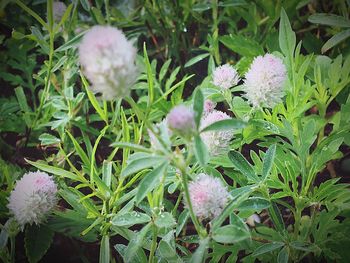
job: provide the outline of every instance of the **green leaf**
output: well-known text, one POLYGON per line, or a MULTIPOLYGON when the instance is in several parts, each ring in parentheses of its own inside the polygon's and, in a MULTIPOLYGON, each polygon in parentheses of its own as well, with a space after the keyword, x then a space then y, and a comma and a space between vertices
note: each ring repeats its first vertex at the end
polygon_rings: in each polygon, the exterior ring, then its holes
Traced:
POLYGON ((50 29, 43 19, 36 13, 32 10, 19 0, 15 0, 16 4, 17 4, 25 11, 33 17, 45 28, 49 31, 50 31, 50 29))
POLYGON ((194 100, 193 104, 193 108, 195 115, 195 119, 196 127, 199 128, 202 115, 203 111, 204 103, 204 98, 201 90, 199 88, 197 89, 196 90, 193 99, 194 100))
POLYGON ((176 226, 176 222, 172 214, 168 212, 164 212, 159 215, 158 216, 155 221, 155 225, 159 228, 169 228, 174 226, 175 224, 176 226))
POLYGON ((142 170, 152 167, 154 167, 164 162, 164 159, 158 156, 153 156, 149 157, 146 157, 138 159, 133 160, 122 170, 121 175, 124 178, 129 176, 142 170))
POLYGON ((245 210, 249 210, 260 211, 267 208, 271 205, 269 201, 265 199, 257 197, 252 197, 246 200, 245 200, 241 203, 240 204, 237 209, 241 211, 245 210))
POLYGON ((236 35, 230 34, 231 35, 226 35, 219 38, 220 42, 224 44, 226 47, 239 54, 243 56, 252 57, 253 57, 264 54, 264 51, 260 44, 254 40, 246 38, 240 35, 236 35))
POLYGON ((38 226, 33 224, 34 225, 27 226, 25 233, 25 249, 27 257, 30 263, 34 263, 39 261, 45 254, 51 245, 53 239, 54 233, 52 230, 47 227, 48 226, 42 225, 38 226))
POLYGON ((161 176, 163 176, 167 168, 168 164, 168 162, 164 162, 156 168, 145 176, 140 183, 138 189, 138 191, 135 198, 136 203, 138 203, 149 193, 157 186, 160 180, 161 176))
POLYGON ((225 225, 227 226, 220 227, 214 230, 212 238, 217 242, 224 243, 233 243, 241 241, 250 237, 250 234, 244 228, 238 227, 235 225, 225 225))
POLYGON ((253 168, 249 162, 244 158, 242 154, 238 152, 233 150, 234 151, 230 151, 228 155, 230 160, 239 171, 250 180, 254 182, 257 182, 258 180, 253 168))
POLYGON ((272 201, 271 202, 271 207, 268 208, 269 215, 274 225, 277 230, 277 231, 282 232, 285 228, 284 222, 282 216, 278 207, 276 203, 272 201))
POLYGON ((179 256, 178 255, 175 249, 167 242, 163 240, 162 239, 159 243, 158 247, 158 251, 160 255, 161 258, 166 260, 166 262, 183 262, 179 256))
POLYGON ((288 249, 287 247, 283 247, 279 253, 278 255, 277 262, 278 263, 288 263, 289 255, 288 249))
POLYGON ((73 142, 74 148, 77 153, 83 162, 87 167, 90 167, 91 163, 89 158, 88 156, 77 141, 76 140, 72 134, 67 130, 66 131, 66 132, 69 136, 72 142, 73 142))
POLYGON ((159 73, 159 81, 160 83, 163 79, 168 70, 170 64, 172 60, 170 59, 168 59, 162 66, 159 73))
POLYGON ((20 108, 23 112, 31 112, 31 111, 27 103, 27 101, 26 96, 22 87, 20 86, 16 88, 15 89, 15 94, 17 98, 20 108))
POLYGON ((207 147, 199 135, 196 135, 194 138, 195 148, 194 146, 195 155, 197 159, 201 166, 205 166, 209 160, 209 154, 207 148, 207 147))
POLYGON ((312 23, 326 25, 338 27, 350 27, 350 20, 342 16, 335 15, 333 14, 321 13, 317 13, 312 15, 308 18, 308 21, 312 23))
POLYGON ((99 9, 95 7, 91 7, 91 9, 90 10, 95 19, 98 23, 98 24, 103 25, 105 24, 105 19, 100 9, 99 9))
POLYGON ((153 103, 154 99, 154 91, 153 76, 152 69, 149 60, 146 48, 146 44, 145 41, 143 46, 144 58, 144 62, 146 66, 147 79, 148 87, 148 108, 153 103))
POLYGON ((108 188, 110 188, 111 184, 112 176, 112 162, 104 160, 106 161, 103 162, 102 171, 102 180, 107 187, 108 188))
POLYGON ((206 127, 201 130, 201 132, 211 131, 230 130, 237 129, 241 129, 245 127, 246 126, 246 122, 236 119, 224 119, 226 120, 221 120, 213 123, 206 127))
POLYGON ((321 52, 324 53, 338 44, 346 39, 350 37, 350 29, 349 29, 338 33, 330 38, 322 47, 321 52))
POLYGON ((197 263, 202 263, 207 261, 205 261, 206 259, 207 251, 209 244, 210 239, 211 238, 207 237, 204 239, 200 240, 199 245, 199 246, 196 250, 194 254, 193 254, 191 259, 190 262, 197 263))
POLYGON ((25 159, 28 163, 39 169, 52 174, 67 178, 77 181, 82 182, 86 181, 84 180, 75 174, 71 172, 65 170, 61 168, 51 166, 41 161, 33 162, 29 160, 25 159))
MULTIPOLYGON (((98 229, 97 227, 88 232, 85 236, 81 235, 82 231, 90 226, 94 220, 86 218, 87 211, 84 213, 68 209, 63 212, 59 211, 54 211, 54 216, 49 219, 48 225, 52 230, 56 232, 61 233, 66 236, 75 238, 81 240, 85 242, 93 242, 97 241, 98 233, 98 229)), ((84 210, 85 212, 85 207, 84 210)))
POLYGON ((70 49, 76 48, 79 44, 81 39, 85 33, 85 31, 82 32, 76 35, 71 39, 64 44, 59 47, 56 50, 55 48, 55 52, 62 52, 67 50, 70 49))
POLYGON ((274 161, 276 150, 276 144, 270 146, 266 153, 264 157, 263 163, 262 176, 263 179, 266 179, 270 173, 274 161))
POLYGON ((263 254, 273 251, 285 245, 281 242, 273 242, 271 243, 264 244, 256 249, 255 250, 252 255, 252 257, 256 257, 263 254))
POLYGON ((131 149, 138 152, 142 152, 153 153, 153 151, 143 146, 136 144, 125 142, 114 142, 116 143, 112 143, 110 146, 114 147, 125 148, 131 149))
POLYGON ((280 16, 279 33, 279 42, 280 48, 283 54, 291 60, 292 58, 296 43, 296 36, 292 29, 287 15, 284 9, 282 7, 280 16))
POLYGON ((109 236, 107 235, 103 235, 101 240, 100 247, 99 263, 110 263, 110 245, 109 236))
POLYGON ((184 66, 185 68, 188 67, 189 67, 199 62, 210 55, 209 53, 205 53, 203 54, 197 55, 197 56, 190 59, 184 66))
POLYGON ((134 211, 130 212, 129 212, 122 214, 118 214, 112 218, 114 219, 111 220, 111 224, 115 226, 132 226, 138 224, 142 224, 150 222, 151 220, 150 216, 147 215, 147 214, 134 211))
POLYGON ((41 145, 52 145, 60 143, 61 141, 60 139, 52 135, 47 133, 44 133, 40 135, 38 139, 41 141, 41 145))

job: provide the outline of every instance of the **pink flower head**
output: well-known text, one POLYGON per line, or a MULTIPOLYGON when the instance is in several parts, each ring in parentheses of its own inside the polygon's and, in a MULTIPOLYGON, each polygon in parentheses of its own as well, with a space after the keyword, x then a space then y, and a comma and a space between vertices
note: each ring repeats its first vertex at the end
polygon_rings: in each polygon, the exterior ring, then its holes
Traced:
POLYGON ((53 4, 53 18, 56 23, 60 22, 67 8, 64 2, 56 1, 54 1, 53 4))
POLYGON ((240 79, 239 75, 236 70, 231 66, 229 64, 225 64, 216 68, 213 72, 213 84, 218 87, 225 90, 237 85, 240 79))
POLYGON ((255 58, 248 71, 245 76, 244 87, 246 93, 245 96, 251 104, 255 107, 264 107, 273 108, 277 104, 282 101, 284 94, 283 86, 286 79, 286 68, 281 59, 270 54, 266 54, 263 56, 259 56, 255 58))
POLYGON ((194 111, 190 108, 183 105, 178 105, 173 108, 169 113, 167 117, 167 122, 169 129, 183 136, 188 136, 192 135, 195 129, 194 111))
MULTIPOLYGON (((229 196, 227 189, 219 178, 215 178, 201 172, 195 180, 189 183, 190 199, 194 213, 200 218, 203 219, 207 218, 210 219, 217 217, 222 211, 225 207, 227 203, 229 196)), ((184 206, 188 207, 187 201, 184 206)))
POLYGON ((8 207, 11 214, 13 214, 17 222, 18 222, 22 229, 26 223, 33 224, 31 223, 39 224, 42 222, 46 215, 57 203, 57 186, 52 177, 43 172, 38 171, 36 172, 31 172, 27 173, 19 180, 17 180, 16 185, 10 194, 8 207))
MULTIPOLYGON (((201 137, 203 141, 206 145, 209 151, 212 156, 216 156, 228 150, 230 142, 233 137, 233 131, 229 130, 224 130, 220 131, 207 131, 201 133, 201 137)), ((201 125, 201 129, 202 129, 216 122, 221 120, 230 119, 230 116, 223 112, 216 110, 214 110, 202 118, 201 125)))
POLYGON ((130 41, 128 41, 122 31, 110 26, 94 26, 85 34, 79 47, 79 59, 86 77, 92 82, 92 91, 98 93, 102 93, 103 98, 109 100, 126 97, 130 94, 131 87, 137 78, 137 70, 135 64, 136 50, 133 46, 130 41))
POLYGON ((216 105, 216 103, 208 99, 206 101, 205 99, 204 106, 204 116, 208 115, 211 112, 215 109, 216 105))

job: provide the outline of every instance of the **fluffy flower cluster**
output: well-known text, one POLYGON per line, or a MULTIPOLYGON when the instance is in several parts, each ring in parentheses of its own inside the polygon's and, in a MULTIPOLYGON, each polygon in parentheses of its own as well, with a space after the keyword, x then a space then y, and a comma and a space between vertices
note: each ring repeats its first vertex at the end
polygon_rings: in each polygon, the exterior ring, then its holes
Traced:
POLYGON ((126 38, 122 31, 110 26, 94 26, 85 34, 79 48, 79 59, 85 74, 92 84, 92 91, 98 93, 102 93, 103 98, 109 100, 126 97, 130 94, 130 88, 136 79, 137 71, 135 64, 136 50, 131 43, 126 38))
MULTIPOLYGON (((226 151, 229 146, 230 142, 233 137, 233 133, 232 130, 223 130, 219 131, 210 131, 202 132, 201 137, 203 141, 206 145, 211 155, 215 156, 219 155, 223 152, 226 151)), ((223 112, 216 110, 214 110, 208 114, 202 119, 201 124, 201 129, 202 129, 216 122, 221 120, 230 119, 230 116, 223 112)))
MULTIPOLYGON (((217 217, 222 211, 225 207, 227 203, 229 196, 227 189, 219 178, 215 178, 201 172, 195 180, 189 183, 189 187, 190 199, 194 213, 201 219, 211 219, 217 217)), ((188 207, 188 205, 185 201, 185 206, 188 207)))
POLYGON ((237 85, 240 79, 239 75, 235 69, 231 66, 229 64, 225 64, 216 68, 213 72, 213 84, 218 87, 225 90, 237 85))
POLYGON ((53 18, 55 22, 60 22, 67 8, 65 4, 65 3, 58 1, 54 1, 53 4, 53 18))
POLYGON ((251 104, 255 107, 265 107, 272 108, 281 101, 284 94, 283 88, 286 77, 286 68, 281 59, 278 58, 270 54, 265 55, 256 57, 251 65, 249 71, 245 74, 244 88, 246 93, 246 97, 251 104))
POLYGON ((183 105, 178 105, 173 108, 169 113, 167 117, 167 122, 169 129, 185 137, 189 136, 194 132, 195 128, 195 126, 194 111, 190 108, 183 105))
POLYGON ((25 174, 21 179, 16 182, 16 186, 10 194, 8 207, 11 213, 19 224, 23 228, 26 223, 30 224, 34 223, 38 224, 42 222, 46 215, 57 203, 57 186, 53 180, 53 178, 44 172, 36 171, 38 172, 30 172, 25 174))
POLYGON ((214 110, 216 106, 216 103, 208 99, 206 100, 205 100, 204 104, 204 108, 203 115, 206 116, 214 110))

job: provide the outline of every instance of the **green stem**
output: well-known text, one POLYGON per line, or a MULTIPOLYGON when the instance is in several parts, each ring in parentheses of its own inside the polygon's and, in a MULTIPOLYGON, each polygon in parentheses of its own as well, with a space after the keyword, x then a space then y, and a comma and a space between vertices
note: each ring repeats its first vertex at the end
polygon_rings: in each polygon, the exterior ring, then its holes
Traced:
POLYGON ((212 9, 213 27, 213 43, 214 55, 216 63, 219 65, 221 64, 221 59, 219 51, 219 43, 218 39, 219 35, 218 28, 218 0, 212 0, 212 9))
POLYGON ((109 0, 104 0, 105 5, 105 9, 107 21, 108 24, 110 24, 110 19, 109 4, 109 0))
POLYGON ((11 263, 15 263, 15 236, 10 236, 10 247, 11 253, 10 251, 11 255, 11 263))
POLYGON ((37 122, 39 118, 45 102, 46 97, 50 87, 51 72, 52 68, 52 63, 54 51, 54 35, 51 31, 49 34, 50 39, 49 40, 49 60, 47 73, 47 77, 46 77, 44 90, 41 96, 40 100, 40 104, 35 118, 33 123, 32 124, 31 129, 33 129, 36 125, 37 122))
POLYGON ((148 262, 151 263, 153 263, 154 256, 157 245, 158 228, 154 225, 153 228, 153 234, 151 248, 148 262))

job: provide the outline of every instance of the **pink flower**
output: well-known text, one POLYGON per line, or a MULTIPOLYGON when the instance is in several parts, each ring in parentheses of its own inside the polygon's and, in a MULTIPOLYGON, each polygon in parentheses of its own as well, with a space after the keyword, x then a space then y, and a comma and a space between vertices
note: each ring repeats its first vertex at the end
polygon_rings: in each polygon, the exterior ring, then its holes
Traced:
POLYGON ((53 17, 55 22, 60 22, 67 8, 64 2, 56 1, 54 1, 53 4, 53 17))
POLYGON ((206 116, 214 110, 216 106, 216 103, 208 99, 206 101, 205 99, 204 106, 204 110, 203 115, 206 116))
POLYGON ((213 72, 213 84, 218 87, 222 89, 228 89, 238 84, 240 78, 237 72, 233 67, 228 64, 226 64, 216 68, 213 72))
POLYGON ((102 93, 103 98, 107 100, 112 100, 116 98, 122 98, 128 96, 130 93, 131 87, 137 78, 137 70, 135 65, 136 51, 130 41, 128 41, 122 31, 110 26, 94 26, 85 34, 79 47, 79 58, 85 75, 92 83, 91 91, 98 93, 102 93))
POLYGON ((286 68, 281 59, 270 54, 266 54, 263 56, 259 56, 255 58, 248 71, 245 76, 244 87, 246 93, 245 96, 251 104, 255 107, 264 107, 273 108, 277 104, 281 102, 284 95, 283 85, 286 79, 286 68))
MULTIPOLYGON (((227 189, 219 178, 215 178, 206 174, 200 173, 196 179, 189 184, 190 199, 194 213, 201 219, 206 219, 204 218, 212 219, 218 216, 226 206, 229 196, 227 189)), ((184 206, 188 207, 187 201, 184 206)))
MULTIPOLYGON (((213 156, 216 156, 228 150, 230 142, 233 137, 233 131, 229 130, 224 130, 220 131, 207 131, 201 133, 201 137, 203 141, 206 145, 210 154, 213 156)), ((230 116, 223 112, 216 110, 214 110, 202 118, 201 125, 201 129, 202 129, 216 122, 221 120, 230 119, 230 116)))
POLYGON ((30 172, 25 174, 21 179, 17 181, 15 187, 10 194, 8 207, 11 214, 13 214, 17 222, 18 222, 22 229, 26 223, 33 224, 31 223, 40 224, 44 220, 45 216, 57 203, 57 186, 52 177, 43 172, 38 171, 36 172, 30 172))
POLYGON ((194 111, 190 108, 183 105, 178 105, 173 108, 169 113, 167 117, 167 122, 169 129, 170 129, 180 135, 187 137, 193 134, 195 128, 194 111))

